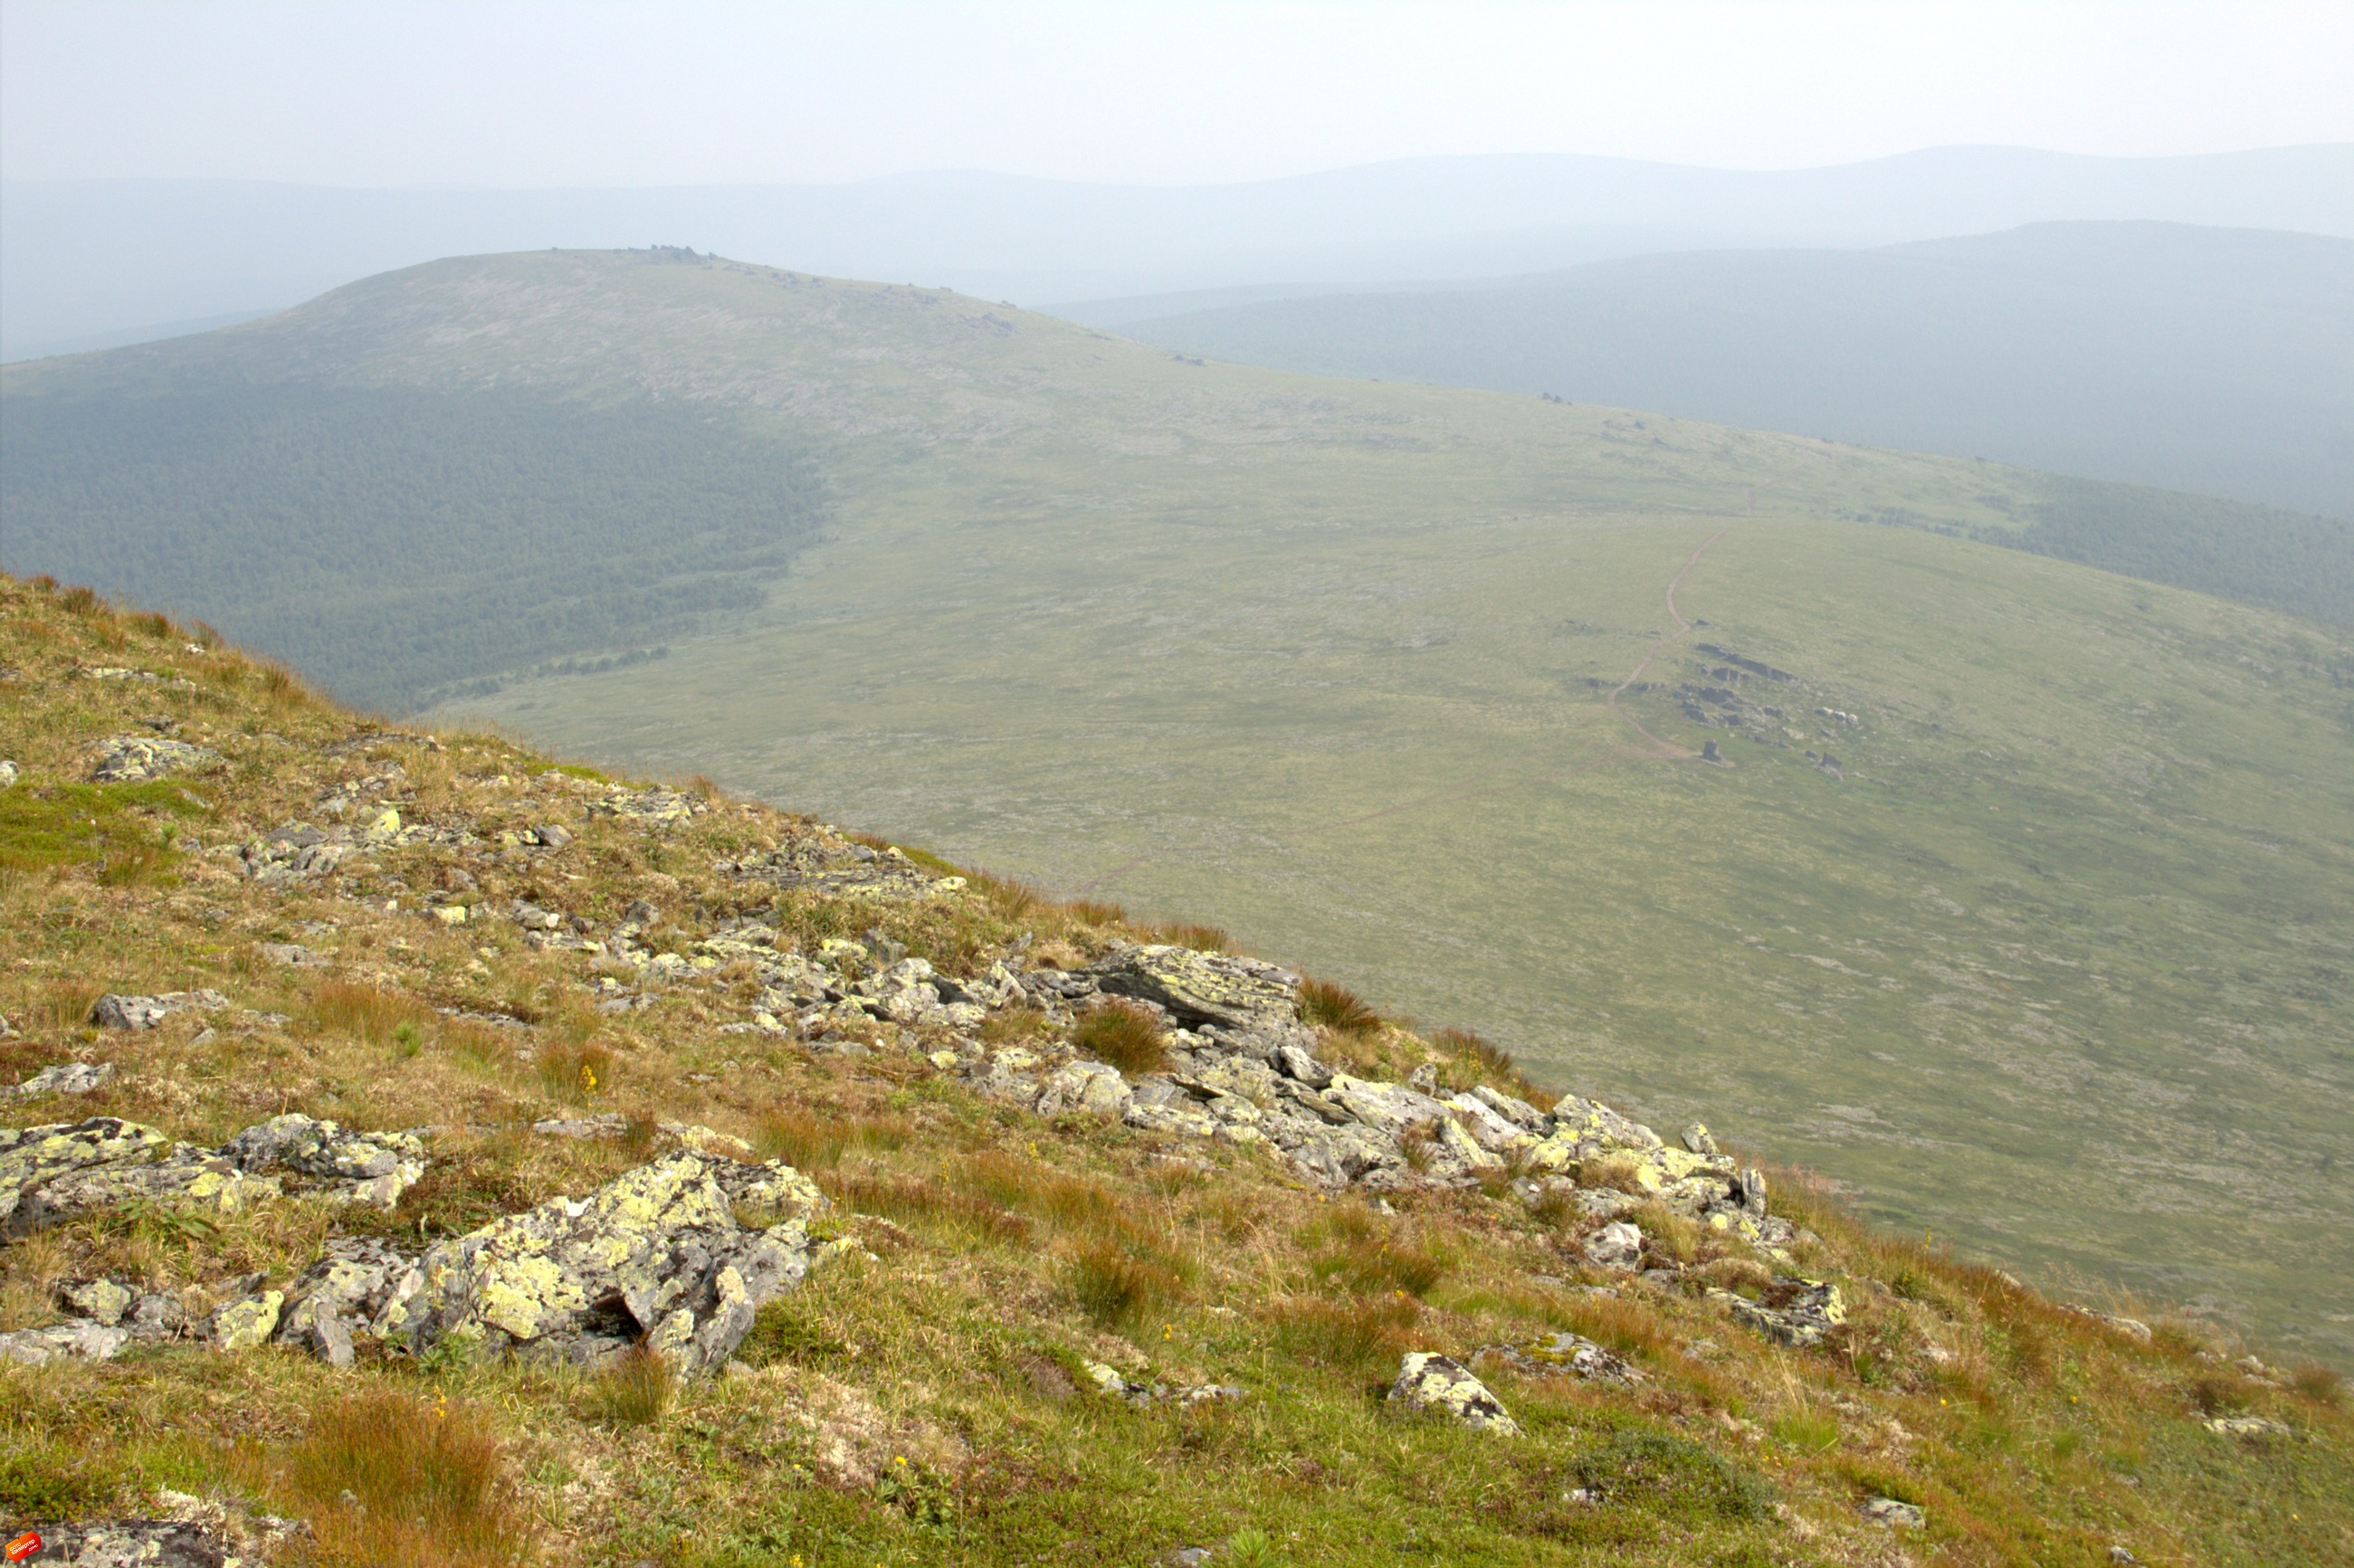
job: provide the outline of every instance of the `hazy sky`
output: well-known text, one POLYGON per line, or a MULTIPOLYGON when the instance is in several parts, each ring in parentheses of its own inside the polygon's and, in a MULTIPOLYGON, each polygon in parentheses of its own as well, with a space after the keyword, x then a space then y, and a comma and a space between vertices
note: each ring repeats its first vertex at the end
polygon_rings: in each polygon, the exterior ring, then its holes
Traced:
POLYGON ((1248 179, 1421 154, 1573 151, 1751 168, 1843 162, 1932 145, 1982 141, 2114 154, 2179 154, 2354 139, 2354 5, 2081 0, 1780 4, 1773 0, 1401 4, 734 4, 202 3, 8 0, 0 8, 0 171, 10 177, 228 176, 355 185, 608 185, 839 180, 943 166, 1154 184, 1248 179))

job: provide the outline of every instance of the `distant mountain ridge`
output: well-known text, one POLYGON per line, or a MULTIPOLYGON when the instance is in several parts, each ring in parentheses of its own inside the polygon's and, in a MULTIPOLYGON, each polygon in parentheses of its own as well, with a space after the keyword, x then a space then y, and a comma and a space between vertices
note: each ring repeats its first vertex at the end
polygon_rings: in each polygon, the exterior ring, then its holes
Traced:
POLYGON ((2040 220, 2145 218, 2354 236, 2354 144, 2328 144, 2193 157, 2116 160, 2005 147, 1942 147, 1848 165, 1787 171, 1716 170, 1570 154, 1426 157, 1236 185, 1178 187, 1113 186, 967 171, 919 173, 845 185, 546 190, 347 189, 228 181, 9 182, 0 186, 0 355, 102 334, 290 304, 354 279, 447 255, 532 249, 686 245, 796 270, 936 285, 1023 304, 1234 286, 1500 276, 1653 250, 1751 245, 1874 245, 1996 229, 2040 220))
POLYGON ((1316 373, 1484 387, 1916 450, 1930 450, 2354 518, 2354 240, 2322 236, 2137 222, 2053 224, 1866 250, 1760 249, 1677 253, 1594 262, 1565 272, 1483 285, 1258 302, 1123 321, 1117 331, 1183 352, 1316 373))

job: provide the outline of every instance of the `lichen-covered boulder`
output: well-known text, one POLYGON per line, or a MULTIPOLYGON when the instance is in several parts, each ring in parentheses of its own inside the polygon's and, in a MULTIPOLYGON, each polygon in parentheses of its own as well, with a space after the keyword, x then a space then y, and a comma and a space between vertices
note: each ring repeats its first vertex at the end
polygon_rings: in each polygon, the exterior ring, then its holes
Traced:
POLYGON ((811 1264, 813 1250, 801 1218, 752 1231, 738 1224, 736 1204, 781 1207, 800 1201, 811 1212, 825 1201, 789 1166, 755 1167, 681 1153, 629 1171, 582 1200, 557 1199, 431 1247, 396 1281, 371 1330, 380 1338, 416 1352, 446 1340, 592 1364, 642 1341, 683 1374, 716 1367, 728 1358, 749 1328, 759 1306, 799 1285, 811 1264))
POLYGON ((1519 1343, 1484 1347, 1471 1358, 1475 1365, 1491 1357, 1526 1376, 1569 1375, 1581 1380, 1631 1386, 1646 1380, 1643 1373, 1620 1357, 1591 1340, 1573 1333, 1558 1332, 1543 1338, 1519 1343))
POLYGON ((423 1146, 414 1136, 397 1132, 363 1133, 299 1114, 285 1114, 239 1132, 219 1152, 249 1173, 279 1167, 317 1181, 319 1193, 391 1209, 404 1192, 422 1177, 426 1166, 423 1146))
POLYGON ((355 1337, 367 1335, 410 1266, 412 1261, 383 1242, 370 1238, 337 1237, 327 1242, 325 1253, 294 1282, 275 1330, 277 1340, 309 1351, 340 1368, 354 1364, 355 1337))
POLYGON ((185 1011, 210 1012, 228 1008, 229 1001, 217 990, 203 989, 149 996, 136 996, 110 993, 100 998, 91 1010, 90 1021, 102 1029, 131 1030, 152 1029, 171 1013, 185 1011))
POLYGON ((1485 1385, 1465 1367, 1447 1356, 1426 1352, 1406 1354, 1386 1399, 1412 1411, 1441 1413, 1473 1429, 1506 1436, 1517 1436, 1521 1429, 1485 1385))
POLYGON ((1797 1349, 1817 1345, 1847 1321, 1843 1296, 1836 1284, 1801 1277, 1776 1276, 1755 1301, 1723 1289, 1711 1289, 1708 1297, 1739 1320, 1775 1341, 1797 1349))
POLYGON ((1586 1259, 1597 1266, 1619 1271, 1631 1271, 1640 1266, 1644 1234, 1636 1224, 1626 1221, 1615 1221, 1605 1225, 1586 1240, 1584 1249, 1586 1259))
POLYGON ((122 1327, 103 1325, 89 1319, 78 1319, 60 1324, 0 1334, 0 1359, 35 1367, 60 1359, 111 1360, 132 1339, 130 1331, 122 1327))
POLYGON ((1452 1119, 1447 1106, 1435 1097, 1394 1083, 1363 1080, 1343 1073, 1335 1073, 1320 1097, 1343 1109, 1352 1118, 1392 1139, 1402 1138, 1409 1127, 1431 1126, 1452 1119))
POLYGON ((267 1342, 278 1326, 286 1293, 270 1288, 226 1305, 214 1314, 209 1326, 212 1345, 224 1351, 236 1351, 253 1348, 267 1342))
POLYGON ((158 736, 113 736, 99 744, 91 778, 101 784, 143 782, 172 774, 199 771, 220 761, 218 753, 209 749, 158 736))
POLYGON ((45 1068, 6 1092, 16 1097, 31 1097, 48 1094, 77 1095, 92 1093, 116 1076, 113 1065, 69 1061, 45 1068))
POLYGON ((274 1178, 249 1176, 230 1160, 212 1152, 175 1142, 158 1129, 112 1118, 92 1118, 77 1123, 0 1129, 0 1236, 15 1238, 86 1213, 138 1200, 231 1211, 256 1195, 278 1191, 274 1178))
POLYGON ((1106 1064, 1090 1061, 1074 1061, 1057 1069, 1047 1077, 1035 1106, 1038 1115, 1051 1117, 1070 1109, 1116 1118, 1123 1117, 1133 1096, 1119 1070, 1106 1064))
POLYGON ((1117 946, 1091 971, 1100 991, 1159 1003, 1183 1023, 1213 1023, 1228 1029, 1280 1031, 1294 1021, 1299 976, 1258 960, 1167 945, 1117 946))

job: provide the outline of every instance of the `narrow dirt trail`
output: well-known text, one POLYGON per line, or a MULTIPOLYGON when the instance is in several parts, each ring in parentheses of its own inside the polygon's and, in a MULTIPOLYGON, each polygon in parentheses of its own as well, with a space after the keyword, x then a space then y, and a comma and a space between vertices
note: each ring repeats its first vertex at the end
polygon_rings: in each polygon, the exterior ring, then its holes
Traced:
MULTIPOLYGON (((1648 741, 1648 750, 1630 751, 1507 781, 1435 791, 1366 812, 1270 835, 1275 842, 1293 842, 1426 808, 1505 793, 1534 784, 1551 782, 1627 762, 1687 760, 1701 754, 1659 738, 1619 705, 1618 698, 1635 685, 1665 646, 1692 630, 1692 623, 1682 618, 1675 603, 1676 589, 1704 554, 1730 530, 1721 528, 1695 547, 1670 577, 1665 588, 1665 604, 1675 628, 1653 639, 1632 673, 1606 697, 1605 705, 1648 741)), ((1081 897, 1143 865, 1167 857, 1168 851, 1136 856, 1108 869, 1078 886, 1074 895, 1081 897)))
POLYGON ((1606 707, 1643 736, 1662 758, 1690 758, 1697 754, 1653 735, 1638 719, 1620 707, 1618 698, 1638 683, 1663 647, 1691 630, 1691 623, 1684 620, 1676 607, 1675 595, 1678 587, 1708 549, 1723 537, 1727 530, 1721 529, 1695 548, 1668 582, 1665 593, 1665 606, 1676 628, 1654 640, 1633 672, 1606 699, 1606 707))

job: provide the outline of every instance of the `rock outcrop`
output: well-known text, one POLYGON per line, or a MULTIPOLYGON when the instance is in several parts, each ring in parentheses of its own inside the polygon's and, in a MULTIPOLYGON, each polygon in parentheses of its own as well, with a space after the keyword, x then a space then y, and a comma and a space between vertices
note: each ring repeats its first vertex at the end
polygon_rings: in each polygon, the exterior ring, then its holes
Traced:
POLYGON ((580 1200, 558 1199, 434 1245, 398 1271, 376 1258, 331 1255, 296 1291, 285 1335, 308 1339, 335 1359, 344 1338, 356 1331, 357 1308, 382 1298, 366 1326, 368 1335, 416 1354, 449 1341, 487 1351, 512 1351, 578 1363, 599 1363, 642 1342, 683 1374, 715 1368, 733 1354, 761 1305, 800 1285, 813 1258, 804 1219, 826 1206, 812 1184, 785 1165, 754 1166, 684 1153, 639 1167, 580 1200), (748 1228, 736 1217, 737 1206, 798 1214, 760 1230, 748 1228))

